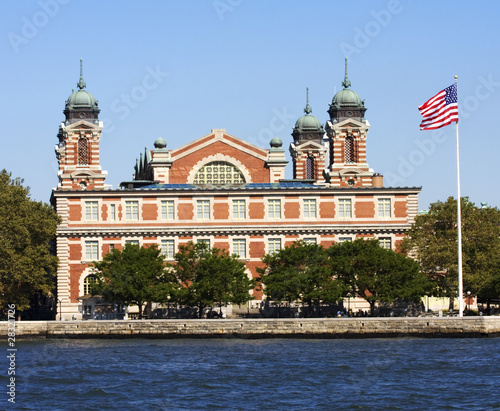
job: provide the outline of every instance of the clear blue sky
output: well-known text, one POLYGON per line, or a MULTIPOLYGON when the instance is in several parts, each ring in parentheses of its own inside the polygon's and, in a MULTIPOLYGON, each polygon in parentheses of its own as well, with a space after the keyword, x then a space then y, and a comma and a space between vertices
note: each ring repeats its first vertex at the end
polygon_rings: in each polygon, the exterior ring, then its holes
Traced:
POLYGON ((0 107, 2 118, 0 165, 31 187, 32 198, 47 202, 57 182, 57 163, 54 151, 65 102, 79 79, 79 58, 83 58, 86 89, 98 99, 105 128, 101 139, 101 165, 109 173, 107 182, 115 187, 131 178, 136 157, 158 137, 164 137, 171 149, 208 134, 212 128, 224 128, 231 134, 265 148, 271 138, 277 135, 288 149, 295 120, 303 114, 306 87, 310 88, 310 104, 323 125, 328 118, 327 108, 344 77, 344 57, 349 57, 349 76, 353 89, 364 99, 371 128, 368 137, 368 160, 370 167, 384 175, 386 186, 423 186, 419 209, 426 209, 430 203, 456 195, 455 124, 441 129, 441 134, 419 130, 420 116, 417 107, 443 88, 451 85, 458 74, 459 89, 462 196, 469 196, 472 202, 500 206, 498 175, 499 153, 498 130, 493 126, 500 104, 499 1, 445 1, 409 0, 371 1, 219 0, 167 1, 40 0, 0 2, 0 41, 2 96, 0 107))

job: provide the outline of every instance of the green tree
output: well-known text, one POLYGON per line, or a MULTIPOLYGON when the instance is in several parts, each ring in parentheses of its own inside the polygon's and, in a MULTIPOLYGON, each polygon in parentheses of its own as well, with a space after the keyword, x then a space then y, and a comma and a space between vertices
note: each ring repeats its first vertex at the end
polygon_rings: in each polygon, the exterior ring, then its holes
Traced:
POLYGON ((154 301, 159 302, 165 297, 171 282, 170 273, 166 270, 162 254, 155 245, 144 247, 137 244, 126 244, 122 250, 114 249, 103 257, 103 261, 93 262, 97 281, 91 289, 93 295, 102 295, 105 300, 111 302, 118 302, 129 305, 137 305, 139 309, 139 318, 143 318, 143 304, 154 301))
MULTIPOLYGON (((457 296, 458 286, 458 249, 457 200, 450 196, 446 202, 438 202, 431 204, 428 212, 417 216, 402 245, 402 250, 414 254, 422 268, 436 284, 436 294, 452 297, 457 296)), ((478 208, 464 197, 461 201, 462 231, 462 258, 464 289, 485 299, 498 298, 500 294, 500 211, 496 208, 488 207, 478 208)))
POLYGON ((256 286, 254 279, 248 278, 245 269, 245 264, 238 260, 237 255, 230 256, 225 250, 217 248, 209 248, 205 243, 201 242, 195 244, 191 242, 186 245, 181 245, 175 256, 175 262, 172 266, 178 281, 182 286, 179 294, 181 303, 198 308, 198 314, 201 319, 205 308, 217 305, 222 309, 222 305, 230 303, 241 304, 254 298, 249 292, 256 286))
POLYGON ((499 208, 487 207, 478 208, 472 204, 472 207, 467 207, 467 212, 463 221, 464 226, 462 238, 463 258, 465 268, 463 272, 464 278, 464 291, 469 291, 483 299, 488 300, 500 298, 500 212, 499 208))
POLYGON ((289 303, 299 301, 308 306, 311 314, 313 305, 317 305, 321 302, 334 302, 339 300, 346 291, 345 284, 333 277, 326 250, 320 245, 314 244, 307 244, 297 241, 273 254, 268 254, 261 259, 267 267, 256 269, 261 276, 260 280, 265 287, 265 293, 271 300, 289 303))
POLYGON ((49 205, 31 200, 29 188, 23 186, 23 180, 18 178, 11 179, 11 174, 3 169, 0 174, 0 302, 3 309, 8 303, 15 304, 18 313, 29 309, 31 301, 38 296, 50 296, 54 288, 54 278, 58 262, 57 258, 50 253, 50 242, 54 240, 57 227, 60 221, 59 217, 49 205))
POLYGON ((365 299, 370 305, 371 314, 373 314, 376 301, 391 303, 396 300, 411 302, 418 302, 429 290, 429 282, 426 276, 421 272, 418 264, 412 259, 388 249, 381 248, 377 239, 364 240, 360 238, 352 242, 344 242, 331 246, 328 250, 331 259, 332 269, 335 274, 350 286, 352 293, 365 299))

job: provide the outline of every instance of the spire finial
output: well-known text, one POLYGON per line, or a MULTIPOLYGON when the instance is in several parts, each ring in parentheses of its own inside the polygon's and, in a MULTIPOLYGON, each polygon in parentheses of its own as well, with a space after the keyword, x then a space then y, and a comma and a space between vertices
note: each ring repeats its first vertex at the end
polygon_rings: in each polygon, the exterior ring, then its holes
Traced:
POLYGON ((86 87, 86 84, 83 78, 83 70, 82 57, 80 60, 80 78, 78 83, 77 84, 77 85, 80 90, 86 87))
POLYGON ((306 108, 305 106, 304 111, 306 114, 310 114, 312 111, 312 110, 309 104, 308 90, 309 90, 307 86, 306 91, 306 108))
POLYGON ((351 83, 348 78, 347 62, 347 58, 345 58, 345 76, 344 80, 342 84, 344 88, 349 88, 351 85, 351 83))

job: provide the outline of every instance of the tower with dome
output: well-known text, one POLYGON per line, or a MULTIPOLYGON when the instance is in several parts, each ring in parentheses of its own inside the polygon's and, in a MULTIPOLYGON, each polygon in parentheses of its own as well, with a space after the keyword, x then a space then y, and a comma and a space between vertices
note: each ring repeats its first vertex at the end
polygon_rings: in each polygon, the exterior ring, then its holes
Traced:
POLYGON ((325 126, 326 133, 329 145, 329 166, 325 173, 325 179, 332 187, 382 187, 382 176, 370 169, 367 162, 366 141, 370 125, 364 116, 367 109, 364 103, 356 92, 350 89, 351 83, 348 77, 346 58, 345 63, 345 77, 342 83, 343 89, 336 93, 329 106, 328 112, 330 117, 325 126))
POLYGON ((77 84, 78 90, 73 92, 66 101, 64 111, 65 121, 60 124, 58 135, 58 143, 55 147, 56 154, 58 161, 58 189, 64 190, 101 189, 105 188, 104 183, 107 173, 100 167, 99 148, 103 125, 98 117, 99 113, 98 102, 91 93, 85 90, 86 86, 83 76, 82 60, 80 60, 80 78, 77 84))
POLYGON ((307 87, 306 98, 306 106, 304 109, 305 115, 298 119, 292 132, 293 141, 290 145, 290 153, 293 160, 293 176, 295 179, 306 180, 320 184, 325 184, 325 179, 323 173, 327 151, 323 143, 323 140, 325 132, 319 120, 311 114, 312 110, 309 104, 309 90, 307 87))

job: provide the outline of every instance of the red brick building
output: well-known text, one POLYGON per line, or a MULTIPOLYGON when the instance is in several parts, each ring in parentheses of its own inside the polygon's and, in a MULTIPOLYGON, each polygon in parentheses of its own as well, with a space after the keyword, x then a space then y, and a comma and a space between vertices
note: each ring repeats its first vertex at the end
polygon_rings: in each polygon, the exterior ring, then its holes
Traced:
MULTIPOLYGON (((114 189, 105 185, 106 172, 100 168, 99 147, 102 129, 97 102, 85 89, 85 84, 81 75, 77 90, 67 100, 64 112, 66 119, 60 126, 56 151, 59 164, 59 183, 52 195, 52 203, 62 220, 57 233, 57 254, 60 261, 57 278, 57 292, 64 318, 81 318, 88 308, 78 298, 87 294, 92 278, 89 263, 102 258, 112 247, 120 248, 129 241, 144 245, 157 243, 167 260, 171 260, 179 245, 192 241, 204 241, 238 255, 246 264, 249 276, 256 276, 263 256, 300 239, 328 246, 335 242, 352 240, 358 237, 378 238, 385 247, 395 248, 417 214, 419 188, 383 187, 382 177, 368 167, 366 151, 366 141, 369 125, 364 116, 366 110, 364 103, 350 87, 346 72, 342 90, 335 95, 328 111, 330 115, 324 128, 313 115, 307 100, 305 115, 298 120, 292 132, 293 142, 289 145, 293 163, 293 179, 285 180, 285 153, 280 138, 273 138, 269 148, 258 147, 219 129, 178 148, 167 149, 166 141, 161 138, 155 141, 153 150, 146 150, 136 162, 134 179, 114 189)), ((265 297, 259 292, 254 292, 257 301, 265 297)))

